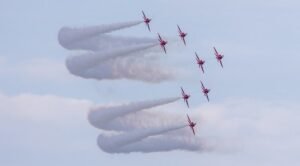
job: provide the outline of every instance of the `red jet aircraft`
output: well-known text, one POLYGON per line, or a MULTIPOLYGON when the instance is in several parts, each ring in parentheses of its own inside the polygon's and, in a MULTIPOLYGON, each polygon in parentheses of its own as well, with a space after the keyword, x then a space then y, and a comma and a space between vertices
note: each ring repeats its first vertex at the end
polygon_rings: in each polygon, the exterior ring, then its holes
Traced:
POLYGON ((150 29, 150 25, 149 24, 151 21, 151 19, 146 17, 145 13, 142 11, 144 22, 148 28, 149 31, 152 31, 150 29))
POLYGON ((188 100, 190 96, 191 95, 186 94, 183 89, 181 86, 182 96, 182 97, 186 103, 189 109, 189 105, 188 100))
POLYGON ((188 115, 187 116, 189 125, 188 123, 188 125, 191 129, 194 135, 195 135, 195 131, 194 128, 196 125, 196 123, 191 121, 188 115))
POLYGON ((215 55, 217 60, 220 64, 223 69, 223 67, 222 60, 224 56, 225 55, 221 55, 220 52, 219 54, 215 47, 213 47, 215 52, 215 55))
POLYGON ((186 44, 185 38, 187 34, 188 33, 183 32, 177 24, 179 35, 184 43, 185 46, 186 44))
POLYGON ((158 34, 159 39, 158 39, 160 43, 160 45, 166 54, 166 50, 165 46, 167 43, 167 41, 162 39, 159 33, 158 34))
POLYGON ((195 52, 197 64, 199 65, 199 69, 200 67, 203 73, 204 73, 204 69, 203 66, 205 62, 205 61, 199 58, 196 52, 195 52))
POLYGON ((201 80, 202 91, 204 95, 205 96, 206 96, 208 103, 209 101, 208 93, 210 92, 210 89, 207 89, 202 82, 201 80))

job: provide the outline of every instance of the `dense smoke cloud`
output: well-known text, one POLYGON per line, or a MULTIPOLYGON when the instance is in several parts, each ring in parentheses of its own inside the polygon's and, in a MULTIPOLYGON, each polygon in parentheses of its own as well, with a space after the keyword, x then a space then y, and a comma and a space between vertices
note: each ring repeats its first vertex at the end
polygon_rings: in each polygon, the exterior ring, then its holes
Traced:
POLYGON ((153 48, 159 45, 157 39, 147 38, 126 37, 114 36, 108 33, 138 25, 142 21, 136 21, 134 22, 128 22, 81 28, 72 28, 64 27, 60 29, 58 36, 59 43, 65 48, 71 50, 85 50, 89 52, 75 56, 69 56, 66 61, 67 69, 73 74, 80 77, 100 80, 107 79, 123 79, 123 78, 153 83, 157 83, 174 79, 174 73, 169 69, 162 67, 156 60, 145 55, 149 54, 153 54, 157 51, 153 48))
POLYGON ((187 123, 177 116, 175 115, 165 114, 158 112, 150 114, 148 110, 152 108, 174 102, 181 98, 168 98, 164 99, 149 101, 136 102, 117 106, 103 107, 97 107, 90 110, 88 117, 90 123, 97 128, 106 131, 114 131, 114 134, 108 133, 100 134, 98 138, 98 144, 101 149, 107 152, 112 153, 146 152, 152 152, 176 150, 180 150, 199 151, 206 150, 206 148, 199 138, 193 137, 189 134, 185 135, 178 135, 175 137, 168 132, 179 131, 184 128, 188 127, 187 123), (158 120, 152 119, 156 117, 160 117, 158 120), (151 121, 154 123, 146 123, 151 121))

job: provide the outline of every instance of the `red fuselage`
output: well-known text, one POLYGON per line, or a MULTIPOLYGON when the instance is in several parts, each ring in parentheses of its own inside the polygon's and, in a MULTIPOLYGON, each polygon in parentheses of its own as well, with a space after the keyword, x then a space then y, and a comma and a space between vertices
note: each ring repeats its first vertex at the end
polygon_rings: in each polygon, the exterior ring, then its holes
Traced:
POLYGON ((147 24, 150 23, 151 19, 147 18, 144 18, 144 22, 147 24))
POLYGON ((205 88, 201 91, 205 94, 208 94, 210 90, 206 88, 205 88))
POLYGON ((161 46, 165 46, 167 43, 168 42, 164 40, 160 40, 159 39, 160 43, 161 46))
POLYGON ((197 60, 197 64, 202 66, 205 62, 204 60, 197 60))
POLYGON ((189 99, 190 95, 184 94, 183 97, 184 101, 185 100, 189 99))
POLYGON ((190 122, 189 126, 192 128, 196 126, 196 123, 192 122, 190 122))
POLYGON ((187 34, 188 33, 180 32, 180 37, 184 38, 187 34))
POLYGON ((224 55, 219 54, 215 54, 217 60, 220 61, 222 60, 223 56, 224 55))

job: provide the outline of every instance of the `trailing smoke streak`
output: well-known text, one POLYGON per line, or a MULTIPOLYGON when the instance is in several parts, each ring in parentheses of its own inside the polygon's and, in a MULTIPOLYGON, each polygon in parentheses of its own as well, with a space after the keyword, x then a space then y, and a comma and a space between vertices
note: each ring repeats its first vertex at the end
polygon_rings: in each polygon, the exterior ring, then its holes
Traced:
POLYGON ((137 46, 130 48, 116 50, 112 52, 99 52, 87 54, 68 57, 66 61, 66 65, 70 72, 76 75, 76 73, 80 73, 80 72, 93 67, 99 64, 104 61, 117 58, 117 57, 128 56, 132 55, 132 54, 155 46, 158 44, 149 44, 147 45, 137 46))
POLYGON ((174 79, 175 74, 171 70, 163 68, 155 64, 149 64, 154 60, 144 56, 146 53, 155 52, 155 50, 148 49, 158 45, 157 40, 146 38, 122 37, 113 36, 105 34, 111 32, 122 29, 131 27, 140 24, 142 21, 136 21, 134 22, 119 23, 83 28, 69 28, 65 27, 60 30, 58 36, 59 43, 66 49, 75 50, 87 50, 95 52, 76 56, 69 56, 66 61, 67 70, 74 75, 89 79, 96 79, 100 80, 107 79, 121 79, 125 78, 127 79, 143 81, 151 83, 158 83, 160 82, 174 79), (144 57, 143 63, 136 63, 128 61, 129 57, 135 57, 137 59, 142 56, 144 57), (148 58, 148 62, 144 60, 148 58))
MULTIPOLYGON (((145 59, 149 58, 144 54, 155 52, 149 49, 159 44, 157 40, 145 38, 122 37, 118 37, 105 34, 118 30, 131 27, 139 24, 143 21, 120 23, 83 28, 69 28, 65 27, 60 30, 58 36, 59 43, 65 48, 71 50, 81 50, 94 51, 90 53, 77 56, 71 56, 67 58, 66 65, 70 73, 84 78, 105 79, 115 79, 126 78, 136 80, 140 80, 148 82, 159 82, 167 80, 173 77, 172 73, 168 71, 164 71, 161 67, 151 65, 147 63, 140 63, 141 57, 145 59)), ((113 131, 119 133, 114 135, 102 134, 98 136, 98 146, 105 151, 111 153, 145 152, 166 151, 179 149, 182 150, 203 150, 199 139, 189 140, 184 135, 174 138, 167 134, 171 131, 180 130, 188 125, 178 125, 178 120, 176 126, 174 123, 166 125, 163 120, 157 122, 161 124, 157 127, 143 128, 138 121, 129 121, 124 117, 131 115, 134 117, 143 117, 139 120, 149 120, 149 114, 142 112, 143 110, 177 101, 180 97, 157 100, 132 103, 125 105, 110 107, 100 107, 91 109, 88 115, 88 119, 91 124, 97 128, 104 130, 113 131)))
POLYGON ((207 151, 211 149, 210 147, 202 143, 203 142, 201 139, 185 138, 180 137, 176 136, 177 137, 172 137, 165 135, 153 136, 147 137, 147 138, 137 142, 130 144, 122 146, 115 146, 109 142, 110 137, 108 137, 104 135, 99 135, 98 138, 97 143, 98 141, 98 146, 104 151, 110 153, 120 153, 141 152, 147 153, 154 152, 158 152, 167 151, 178 150, 199 151, 207 151))
POLYGON ((161 143, 163 142, 158 142, 156 141, 163 140, 163 137, 158 138, 154 139, 150 139, 147 137, 160 135, 165 133, 168 132, 181 129, 187 127, 187 125, 177 125, 173 126, 167 127, 141 129, 137 130, 136 130, 111 137, 107 137, 103 135, 99 135, 98 140, 98 144, 100 148, 110 153, 123 152, 131 146, 131 150, 127 152, 136 151, 139 149, 138 151, 145 152, 149 151, 149 148, 153 150, 158 148, 162 148, 171 150, 175 148, 176 150, 177 148, 178 147, 170 145, 172 144, 177 145, 173 143, 175 142, 170 142, 166 146, 161 143), (155 142, 157 143, 153 144, 151 144, 155 142), (146 141, 146 143, 144 142, 142 141, 146 141))
MULTIPOLYGON (((125 57, 127 58, 119 58, 105 62, 103 65, 104 66, 111 69, 110 71, 115 71, 110 75, 110 79, 129 78, 127 79, 136 80, 142 80, 151 83, 159 83, 164 81, 173 80, 178 76, 173 72, 168 69, 167 69, 159 64, 156 64, 152 57, 145 57, 143 56, 137 57, 134 55, 130 56, 125 57)), ((94 73, 93 74, 98 72, 100 68, 96 67, 92 73, 94 73)))
POLYGON ((129 132, 121 134, 122 135, 115 136, 112 138, 111 138, 110 142, 113 142, 114 145, 117 146, 117 147, 126 145, 141 141, 142 140, 150 136, 154 136, 158 135, 175 130, 177 130, 188 126, 186 125, 177 125, 175 126, 168 127, 152 128, 142 129, 136 130, 129 132))
POLYGON ((73 45, 71 44, 74 43, 88 39, 100 34, 109 33, 118 30, 131 27, 139 24, 143 22, 141 21, 135 21, 133 22, 129 22, 119 23, 104 25, 96 26, 81 28, 74 28, 64 27, 59 30, 58 36, 58 40, 59 42, 64 48, 69 49, 75 49, 69 46, 73 45))
POLYGON ((95 127, 100 129, 111 130, 128 130, 128 125, 127 127, 125 123, 121 126, 114 126, 113 123, 111 125, 110 122, 119 117, 122 117, 128 114, 130 114, 152 108, 158 106, 174 102, 180 99, 179 97, 173 97, 175 98, 170 98, 157 100, 149 101, 136 102, 124 105, 115 106, 111 107, 98 107, 90 110, 88 117, 89 122, 95 127))
POLYGON ((100 34, 100 35, 95 36, 82 40, 70 43, 68 45, 64 45, 64 47, 68 47, 69 50, 88 50, 97 52, 98 51, 112 50, 116 48, 120 48, 129 46, 133 46, 141 44, 148 44, 152 43, 157 42, 157 40, 152 38, 144 38, 116 36, 108 35, 104 34, 100 34))
MULTIPOLYGON (((100 148, 104 151, 110 153, 118 153, 141 152, 152 152, 163 151, 178 150, 201 151, 207 149, 199 138, 189 137, 193 134, 187 136, 185 135, 174 136, 168 135, 169 132, 179 130, 187 127, 187 124, 183 124, 186 122, 174 121, 176 117, 173 116, 169 117, 173 122, 166 125, 163 121, 159 121, 160 124, 155 127, 149 127, 152 125, 144 126, 140 122, 154 120, 156 119, 148 119, 150 114, 144 111, 144 110, 171 103, 176 101, 181 98, 169 98, 157 100, 137 102, 124 105, 105 107, 98 107, 90 110, 88 117, 90 123, 97 128, 108 131, 114 131, 119 133, 111 135, 105 134, 100 134, 97 141, 100 148), (130 122, 124 117, 131 115, 136 119, 130 122)), ((167 120, 167 115, 162 120, 167 120)), ((161 114, 162 117, 164 114, 161 114)))
POLYGON ((171 72, 167 70, 153 68, 148 66, 143 66, 143 64, 135 63, 130 63, 130 61, 113 60, 113 61, 109 60, 104 62, 100 65, 96 67, 90 69, 83 72, 77 73, 72 73, 74 74, 81 77, 89 79, 95 79, 99 80, 108 79, 114 80, 121 79, 127 79, 141 81, 141 80, 150 83, 157 83, 165 81, 174 79, 174 74, 171 72))

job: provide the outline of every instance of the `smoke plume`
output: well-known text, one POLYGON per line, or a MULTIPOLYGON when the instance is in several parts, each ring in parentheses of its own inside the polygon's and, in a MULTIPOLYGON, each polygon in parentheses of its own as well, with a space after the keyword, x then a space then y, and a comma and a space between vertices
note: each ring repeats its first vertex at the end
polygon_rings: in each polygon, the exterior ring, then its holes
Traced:
POLYGON ((153 54, 158 51, 152 48, 159 46, 157 39, 146 38, 126 37, 113 36, 108 33, 135 26, 141 23, 141 21, 135 21, 133 22, 127 22, 81 28, 74 28, 64 27, 60 29, 58 36, 58 40, 61 46, 70 50, 85 50, 90 52, 74 56, 69 56, 66 61, 67 68, 71 74, 84 78, 101 80, 106 79, 126 79, 137 80, 152 83, 157 83, 174 79, 174 73, 169 69, 162 67, 156 60, 145 55, 149 54, 153 54))
MULTIPOLYGON (((99 80, 108 79, 127 79, 136 80, 153 83, 158 83, 173 79, 174 75, 172 71, 161 66, 154 57, 161 56, 154 47, 160 46, 158 40, 150 38, 125 37, 115 36, 108 33, 138 25, 143 21, 136 21, 134 22, 128 22, 80 28, 76 28, 62 27, 58 34, 58 40, 61 46, 69 50, 81 51, 81 54, 70 56, 66 59, 66 66, 71 74, 87 79, 95 79, 99 80)), ((104 151, 111 153, 150 152, 177 150, 203 150, 204 148, 199 139, 182 134, 175 137, 170 133, 179 131, 188 126, 184 120, 175 115, 170 115, 159 112, 152 112, 148 109, 174 102, 180 99, 179 97, 148 101, 136 102, 123 105, 107 107, 107 106, 96 107, 90 110, 88 117, 89 122, 95 127, 103 131, 98 137, 98 146, 104 151)))
POLYGON ((149 109, 177 101, 181 98, 168 98, 159 100, 135 102, 123 105, 107 107, 97 107, 90 110, 88 117, 91 124, 97 128, 107 132, 99 135, 98 138, 98 146, 104 151, 111 153, 147 152, 152 152, 176 150, 180 150, 199 151, 207 149, 199 138, 192 137, 192 133, 185 135, 177 135, 176 137, 168 134, 170 132, 180 130, 187 127, 186 122, 177 119, 181 119, 175 115, 165 114, 158 112, 153 114, 161 118, 156 121, 147 111, 149 109), (151 121, 155 124, 149 123, 142 123, 145 121, 147 122, 151 121), (113 131, 115 133, 108 132, 109 131, 113 131), (128 119, 131 115, 132 117, 128 119))

